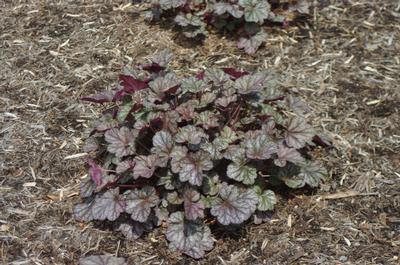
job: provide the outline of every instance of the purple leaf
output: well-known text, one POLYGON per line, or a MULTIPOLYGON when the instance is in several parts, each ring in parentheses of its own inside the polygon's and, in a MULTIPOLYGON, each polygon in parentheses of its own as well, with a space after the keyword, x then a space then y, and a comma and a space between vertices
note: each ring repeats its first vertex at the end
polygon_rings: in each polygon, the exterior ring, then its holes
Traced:
POLYGON ((233 68, 222 68, 223 71, 227 74, 228 74, 236 79, 249 74, 249 72, 245 71, 239 71, 233 68))
POLYGON ((182 168, 182 164, 181 161, 186 158, 187 154, 188 151, 186 147, 182 146, 175 146, 172 151, 171 156, 172 157, 171 162, 171 169, 173 173, 178 173, 180 172, 182 168))
POLYGON ((289 95, 285 97, 285 104, 287 105, 288 109, 295 112, 296 114, 301 115, 310 111, 310 109, 306 103, 299 98, 291 95, 289 95))
MULTIPOLYGON (((169 49, 163 49, 155 54, 151 59, 152 62, 159 65, 159 66, 163 67, 167 66, 168 62, 172 59, 174 55, 173 54, 169 49)), ((179 2, 181 0, 175 0, 175 1, 179 2)))
POLYGON ((180 115, 182 120, 187 121, 191 121, 196 115, 195 111, 194 106, 190 105, 180 105, 180 106, 176 108, 176 110, 180 115))
POLYGON ((215 14, 220 15, 224 15, 222 14, 228 13, 233 16, 233 17, 238 18, 242 17, 244 13, 240 8, 238 5, 234 5, 229 3, 221 2, 216 2, 214 6, 214 10, 215 14))
POLYGON ((251 55, 255 53, 258 49, 264 42, 266 39, 267 35, 264 31, 260 31, 255 35, 249 38, 240 38, 238 44, 237 43, 238 48, 246 50, 245 51, 245 52, 251 55))
POLYGON ((132 241, 136 240, 142 236, 145 231, 150 231, 153 227, 153 226, 151 222, 147 222, 143 223, 135 221, 132 221, 128 223, 121 223, 117 230, 121 232, 127 239, 132 241))
POLYGON ((219 190, 219 195, 212 203, 211 214, 217 217, 218 221, 219 222, 224 225, 235 224, 239 224, 249 219, 251 215, 255 212, 258 202, 258 198, 256 194, 252 189, 248 189, 243 191, 239 190, 236 186, 223 183, 219 190))
POLYGON ((246 141, 246 154, 248 158, 252 159, 263 160, 270 159, 272 154, 276 153, 277 151, 277 144, 275 143, 266 135, 261 134, 261 135, 256 136, 255 138, 249 139, 246 141))
POLYGON ((175 212, 170 215, 169 220, 169 225, 166 233, 166 237, 169 242, 170 240, 169 248, 173 251, 179 251, 196 259, 202 258, 205 254, 205 252, 211 250, 213 247, 213 239, 209 227, 192 221, 185 220, 183 212, 175 212))
POLYGON ((116 220, 125 209, 125 202, 122 198, 119 193, 119 188, 114 188, 116 189, 111 189, 100 195, 96 197, 93 204, 92 209, 93 218, 97 220, 107 220, 112 221, 116 220))
POLYGON ((148 178, 152 177, 156 169, 159 165, 159 159, 157 155, 152 155, 146 156, 140 155, 142 156, 136 156, 134 160, 135 162, 135 166, 133 171, 133 175, 134 179, 138 179, 139 177, 148 178))
POLYGON ((208 129, 217 127, 221 124, 219 124, 219 120, 216 114, 210 111, 204 111, 202 112, 197 114, 196 121, 195 125, 201 125, 204 129, 208 130, 208 129))
POLYGON ((86 198, 91 196, 94 192, 96 189, 96 185, 94 181, 89 177, 90 178, 86 178, 81 182, 80 187, 80 195, 82 198, 86 198))
POLYGON ((136 92, 144 89, 148 87, 148 83, 137 79, 132 76, 128 75, 120 75, 119 78, 120 83, 118 89, 115 94, 113 98, 113 101, 118 101, 122 99, 125 95, 132 94, 136 92))
POLYGON ((87 161, 88 166, 89 164, 89 175, 94 182, 97 186, 101 186, 102 184, 103 172, 104 174, 105 170, 95 163, 93 159, 88 158, 87 161))
POLYGON ((131 94, 136 92, 137 91, 142 90, 148 87, 148 85, 147 83, 140 80, 134 78, 134 77, 127 75, 121 75, 119 76, 120 84, 123 88, 123 91, 128 94, 131 94))
POLYGON ((147 71, 151 73, 158 73, 164 70, 166 68, 161 66, 157 63, 153 63, 155 62, 149 64, 145 64, 141 66, 142 69, 147 71))
POLYGON ((123 127, 119 129, 114 128, 106 131, 105 135, 105 139, 109 144, 106 149, 111 153, 115 154, 117 157, 121 157, 134 154, 135 152, 135 143, 134 141, 138 131, 128 129, 127 127, 123 127))
POLYGON ((316 136, 315 134, 312 140, 313 142, 314 143, 322 147, 327 147, 332 145, 331 139, 326 136, 327 135, 321 134, 317 134, 316 136))
POLYGON ((186 189, 184 195, 184 203, 185 217, 189 220, 195 220, 198 218, 203 218, 204 216, 204 211, 205 207, 203 203, 200 199, 200 194, 196 191, 192 189, 186 189))
POLYGON ((307 142, 311 141, 313 137, 315 134, 314 130, 309 124, 308 125, 304 119, 297 117, 290 119, 289 124, 285 133, 285 139, 288 146, 293 147, 299 149, 299 148, 303 148, 307 142))
POLYGON ((95 255, 91 256, 85 257, 79 259, 79 265, 128 265, 124 258, 119 258, 111 256, 105 255, 101 255, 93 256, 95 255))
POLYGON ((115 170, 117 174, 120 174, 133 169, 135 165, 135 161, 128 159, 129 160, 122 161, 117 164, 117 166, 115 170))
POLYGON ((213 169, 213 164, 208 154, 201 150, 195 153, 191 153, 180 162, 181 166, 181 170, 179 172, 179 179, 183 182, 188 181, 190 184, 199 186, 202 184, 203 176, 203 171, 207 171, 213 169))
POLYGON ((266 74, 261 72, 262 73, 258 73, 251 75, 246 75, 239 78, 235 80, 234 87, 240 94, 246 94, 260 91, 262 89, 264 82, 267 78, 266 74))
POLYGON ((112 102, 115 92, 115 91, 106 90, 95 94, 94 94, 87 96, 81 98, 81 100, 87 101, 95 103, 103 104, 104 103, 112 102))
POLYGON ((180 84, 179 80, 178 80, 176 75, 169 72, 166 76, 159 77, 149 83, 149 86, 151 90, 153 95, 150 97, 154 98, 153 102, 157 101, 162 101, 166 94, 170 94, 170 93, 174 94, 176 89, 180 84))
POLYGON ((298 151, 294 148, 288 148, 281 144, 278 149, 277 154, 278 158, 274 160, 275 165, 276 165, 280 167, 284 167, 288 161, 295 164, 303 163, 305 160, 298 151))
POLYGON ((141 189, 137 189, 130 191, 126 194, 126 201, 127 203, 126 208, 126 212, 131 214, 131 218, 136 221, 142 222, 146 222, 151 212, 151 208, 157 206, 159 202, 159 198, 154 187, 146 186, 141 189))
POLYGON ((153 148, 150 150, 155 154, 157 154, 160 160, 160 166, 164 167, 167 166, 168 161, 171 155, 172 150, 174 146, 174 142, 172 137, 170 133, 165 131, 158 131, 154 136, 152 140, 153 142, 153 148))
POLYGON ((204 80, 205 78, 205 71, 202 71, 198 73, 195 77, 199 80, 204 80))
POLYGON ((83 147, 83 151, 88 153, 91 152, 97 151, 99 148, 99 143, 97 138, 93 136, 89 137, 85 140, 85 143, 83 147))
POLYGON ((187 77, 189 78, 185 78, 182 82, 182 86, 181 86, 184 92, 196 93, 201 92, 208 88, 209 87, 207 83, 205 81, 197 79, 198 78, 192 77, 187 77))
POLYGON ((84 222, 88 222, 94 220, 94 217, 92 213, 92 209, 94 202, 95 201, 92 201, 88 203, 82 203, 75 205, 74 210, 74 217, 77 221, 84 222))
POLYGON ((192 125, 188 125, 179 129, 178 133, 175 135, 175 139, 177 143, 188 143, 193 145, 197 145, 200 144, 201 140, 204 138, 208 138, 208 135, 204 133, 204 131, 200 128, 198 128, 192 125))
POLYGON ((223 70, 217 69, 207 69, 205 72, 205 77, 206 81, 211 82, 213 82, 214 86, 220 87, 218 86, 223 86, 225 83, 230 81, 230 76, 226 74, 223 70))
POLYGON ((214 102, 216 98, 216 94, 212 92, 207 92, 203 94, 202 94, 199 105, 195 107, 198 108, 202 108, 206 107, 210 104, 214 102))

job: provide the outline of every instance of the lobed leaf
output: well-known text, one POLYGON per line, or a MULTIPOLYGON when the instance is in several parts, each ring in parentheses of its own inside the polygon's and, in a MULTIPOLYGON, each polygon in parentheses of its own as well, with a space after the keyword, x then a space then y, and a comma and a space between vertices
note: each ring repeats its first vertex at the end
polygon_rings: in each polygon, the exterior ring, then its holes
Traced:
POLYGON ((174 251, 179 251, 185 253, 193 258, 198 259, 204 256, 206 251, 212 250, 213 246, 213 240, 210 229, 206 226, 196 222, 185 220, 184 214, 181 212, 175 212, 170 215, 169 220, 169 225, 166 234, 167 240, 170 241, 169 248, 174 251))
POLYGON ((211 214, 217 217, 218 222, 224 225, 235 224, 239 224, 247 220, 255 211, 259 200, 256 194, 253 189, 248 189, 243 191, 233 185, 228 185, 223 183, 219 190, 219 196, 213 200, 211 211, 211 214))

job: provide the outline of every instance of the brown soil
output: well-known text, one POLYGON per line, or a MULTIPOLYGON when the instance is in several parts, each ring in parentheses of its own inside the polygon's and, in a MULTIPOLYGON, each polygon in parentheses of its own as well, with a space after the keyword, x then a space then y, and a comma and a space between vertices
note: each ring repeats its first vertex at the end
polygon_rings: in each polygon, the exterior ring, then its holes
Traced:
POLYGON ((400 5, 396 0, 318 1, 312 24, 271 30, 267 44, 253 58, 236 49, 233 41, 211 33, 202 46, 183 41, 175 30, 145 23, 139 14, 141 6, 127 6, 125 1, 89 1, 1 0, 0 5, 0 199, 0 264, 75 264, 82 255, 109 253, 128 258, 131 264, 400 264, 400 238, 400 5), (124 66, 142 62, 156 51, 167 46, 177 54, 171 66, 176 70, 196 72, 203 67, 229 65, 248 70, 267 68, 276 70, 282 77, 282 88, 296 93, 307 101, 313 109, 309 119, 334 139, 334 148, 316 151, 314 155, 324 162, 332 178, 312 194, 296 193, 288 198, 281 197, 271 221, 259 226, 252 225, 232 234, 218 231, 216 246, 203 260, 196 261, 169 251, 160 231, 154 231, 136 242, 128 242, 122 236, 95 225, 76 223, 71 214, 73 205, 79 201, 77 194, 81 177, 86 174, 82 158, 64 159, 70 155, 80 153, 88 122, 97 116, 100 108, 79 101, 80 97, 113 85, 124 66), (358 195, 346 192, 351 190, 358 191, 358 195))

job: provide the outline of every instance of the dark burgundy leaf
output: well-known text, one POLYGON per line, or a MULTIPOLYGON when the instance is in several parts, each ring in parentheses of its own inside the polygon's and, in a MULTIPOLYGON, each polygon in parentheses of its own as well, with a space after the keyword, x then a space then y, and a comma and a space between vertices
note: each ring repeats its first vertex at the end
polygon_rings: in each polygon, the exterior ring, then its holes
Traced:
POLYGON ((205 252, 211 250, 213 247, 213 239, 209 227, 202 224, 191 221, 185 220, 184 214, 181 212, 175 212, 170 215, 169 220, 169 225, 166 234, 167 239, 170 241, 169 248, 174 251, 179 251, 184 253, 196 259, 202 258, 205 254, 205 252))
POLYGON ((249 72, 245 71, 239 71, 233 68, 222 68, 223 71, 236 79, 249 74, 249 72))
POLYGON ((99 93, 87 96, 82 97, 81 100, 87 101, 90 102, 102 104, 105 103, 112 102, 113 98, 115 94, 115 91, 106 90, 106 91, 99 92, 99 93))

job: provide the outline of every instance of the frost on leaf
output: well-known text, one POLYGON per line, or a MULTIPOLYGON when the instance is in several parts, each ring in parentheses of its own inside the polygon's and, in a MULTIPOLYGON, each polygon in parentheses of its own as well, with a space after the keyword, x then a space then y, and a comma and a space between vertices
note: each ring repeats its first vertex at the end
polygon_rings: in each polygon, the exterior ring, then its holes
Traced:
POLYGON ((124 258, 120 258, 106 255, 95 255, 91 256, 85 257, 79 259, 79 265, 128 265, 124 258))
POLYGON ((205 207, 203 203, 200 199, 200 194, 196 191, 192 189, 187 189, 184 193, 184 203, 185 217, 189 220, 195 220, 198 218, 203 218, 204 216, 204 211, 205 207))
POLYGON ((182 182, 188 181, 190 184, 199 186, 202 184, 204 171, 212 170, 213 164, 208 154, 201 150, 195 153, 191 153, 181 161, 180 165, 181 169, 179 173, 179 177, 182 182))
POLYGON ((243 7, 244 9, 245 21, 250 22, 262 23, 265 21, 264 20, 268 19, 271 8, 270 4, 265 0, 239 0, 239 5, 243 7))
POLYGON ((126 127, 123 127, 119 129, 116 128, 108 130, 105 134, 105 139, 108 143, 107 150, 111 153, 115 154, 117 157, 121 157, 134 154, 135 150, 135 143, 134 141, 136 132, 133 131, 126 127))
POLYGON ((202 138, 208 138, 207 134, 205 134, 203 130, 192 125, 188 125, 183 127, 178 131, 178 132, 175 137, 177 143, 188 143, 193 145, 197 145, 201 143, 202 138))
POLYGON ((233 185, 228 185, 223 183, 219 190, 219 195, 212 203, 211 214, 217 217, 217 219, 220 223, 224 225, 235 224, 239 224, 247 220, 255 211, 259 200, 256 194, 253 189, 249 189, 242 191, 237 187, 233 185))
POLYGON ((299 149, 299 148, 303 148, 306 144, 307 142, 311 141, 315 133, 314 129, 308 124, 306 122, 304 119, 297 117, 290 119, 289 124, 285 133, 285 139, 288 146, 293 147, 299 149))
POLYGON ((119 193, 119 188, 114 188, 116 189, 111 189, 107 191, 101 195, 97 196, 96 197, 93 204, 92 209, 93 218, 97 220, 106 220, 112 221, 116 220, 125 209, 125 202, 119 193))
POLYGON ((264 42, 266 40, 267 34, 263 31, 261 31, 256 34, 255 35, 248 38, 240 38, 237 45, 239 49, 244 49, 246 53, 253 55, 264 42))
POLYGON ((169 220, 169 225, 166 233, 166 237, 169 242, 170 240, 169 248, 173 251, 179 251, 193 258, 197 259, 202 258, 205 254, 205 252, 211 250, 213 247, 213 239, 209 227, 197 222, 186 220, 183 212, 175 212, 170 215, 169 220))
POLYGON ((146 222, 150 214, 152 207, 157 206, 159 202, 159 198, 154 187, 146 186, 141 189, 137 189, 132 191, 129 191, 126 195, 126 212, 131 214, 131 218, 136 221, 142 222, 146 222))
POLYGON ((277 147, 276 143, 272 142, 267 135, 260 134, 252 139, 249 139, 246 144, 246 154, 248 158, 260 160, 270 159, 272 154, 276 153, 277 151, 277 147))
POLYGON ((257 210, 262 211, 269 211, 273 210, 276 203, 276 198, 274 192, 270 190, 265 190, 263 191, 260 187, 256 186, 255 185, 254 189, 259 199, 259 202, 257 206, 257 210))
POLYGON ((277 159, 274 160, 275 165, 280 166, 278 167, 283 167, 286 165, 287 161, 296 164, 303 163, 305 160, 298 151, 294 148, 288 148, 281 144, 278 149, 277 152, 277 159))
POLYGON ((146 178, 150 178, 154 173, 156 169, 159 165, 159 159, 157 155, 151 155, 147 156, 141 155, 140 156, 136 156, 134 160, 135 164, 135 166, 133 170, 133 175, 134 179, 138 179, 140 177, 146 178))
POLYGON ((154 136, 152 140, 153 144, 153 148, 150 150, 155 154, 157 154, 160 160, 160 166, 166 167, 164 166, 166 166, 171 154, 172 150, 174 146, 174 142, 172 137, 170 133, 165 131, 158 131, 154 136))
POLYGON ((239 159, 235 159, 234 162, 227 166, 227 176, 230 178, 248 185, 253 184, 257 176, 257 169, 253 167, 248 166, 246 163, 246 159, 243 158, 239 159))

